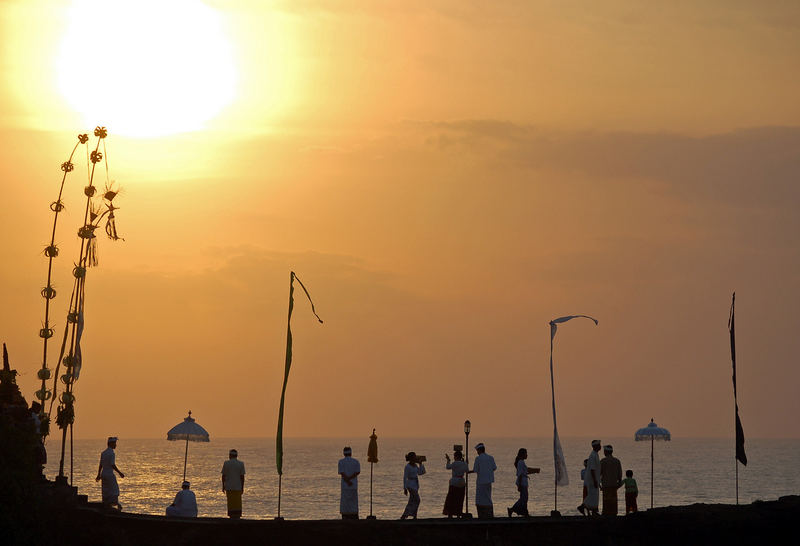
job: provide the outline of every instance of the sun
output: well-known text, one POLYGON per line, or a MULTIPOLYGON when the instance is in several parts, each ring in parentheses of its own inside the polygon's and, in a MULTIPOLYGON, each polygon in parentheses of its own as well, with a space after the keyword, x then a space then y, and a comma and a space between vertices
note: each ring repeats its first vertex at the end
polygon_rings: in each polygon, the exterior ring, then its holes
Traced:
POLYGON ((223 31, 222 20, 217 11, 198 0, 76 0, 68 11, 64 34, 59 50, 57 64, 58 88, 66 100, 83 118, 87 126, 104 125, 116 134, 138 137, 153 137, 198 130, 234 100, 237 78, 232 45, 223 31))

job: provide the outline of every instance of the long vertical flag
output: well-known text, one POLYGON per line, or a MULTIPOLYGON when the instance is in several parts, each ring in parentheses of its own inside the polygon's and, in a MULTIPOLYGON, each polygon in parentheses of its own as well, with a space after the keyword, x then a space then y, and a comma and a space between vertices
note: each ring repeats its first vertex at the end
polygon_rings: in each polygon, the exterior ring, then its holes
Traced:
POLYGON ((597 326, 598 320, 586 315, 571 315, 554 319, 550 321, 550 363, 552 406, 554 429, 553 451, 555 471, 556 501, 556 510, 557 508, 557 489, 558 485, 565 486, 569 484, 565 459, 563 453, 557 429, 554 387, 553 358, 553 344, 557 329, 557 325, 568 321, 575 318, 586 318, 592 320, 597 326))
POLYGON ((287 338, 285 361, 285 372, 281 395, 276 438, 276 463, 279 479, 278 517, 280 517, 280 479, 282 475, 283 449, 283 426, 285 395, 288 379, 292 361, 292 344, 291 321, 294 303, 293 295, 294 289, 293 282, 296 279, 302 288, 311 305, 312 311, 320 323, 323 323, 322 319, 316 313, 314 304, 307 289, 292 270, 290 277, 288 315, 287 338))
POLYGON ((735 341, 735 326, 734 321, 735 307, 735 292, 733 292, 728 326, 729 328, 732 365, 732 376, 735 406, 735 458, 744 465, 748 465, 744 447, 744 437, 743 428, 740 420, 739 413, 737 393, 736 366, 735 341))

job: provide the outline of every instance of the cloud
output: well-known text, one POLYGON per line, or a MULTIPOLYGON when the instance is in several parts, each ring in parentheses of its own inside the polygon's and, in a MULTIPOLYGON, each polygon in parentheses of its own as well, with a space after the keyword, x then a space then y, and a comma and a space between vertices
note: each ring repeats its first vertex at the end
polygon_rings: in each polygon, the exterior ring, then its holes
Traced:
POLYGON ((426 133, 429 145, 452 153, 489 155, 491 159, 531 169, 545 169, 566 172, 576 172, 610 181, 645 180, 661 182, 666 190, 685 200, 711 201, 748 207, 754 205, 782 207, 800 200, 800 184, 795 183, 800 168, 800 127, 759 127, 706 136, 697 136, 669 133, 601 132, 574 132, 550 131, 529 125, 523 125, 501 120, 459 120, 448 122, 407 122, 410 126, 426 133))

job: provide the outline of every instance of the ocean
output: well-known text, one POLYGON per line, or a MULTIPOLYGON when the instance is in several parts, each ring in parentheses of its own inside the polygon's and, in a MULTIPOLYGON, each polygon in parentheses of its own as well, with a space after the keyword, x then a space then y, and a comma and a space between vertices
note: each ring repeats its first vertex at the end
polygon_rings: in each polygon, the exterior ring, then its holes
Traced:
MULTIPOLYGON (((360 460, 362 471, 358 481, 361 518, 370 513, 370 465, 366 460, 368 437, 353 439, 285 439, 281 515, 287 519, 338 519, 340 481, 336 469, 343 445, 352 445, 354 457, 360 460)), ((270 519, 277 515, 278 478, 275 466, 275 439, 259 438, 214 438, 208 443, 189 443, 187 477, 196 495, 200 516, 226 517, 226 498, 221 489, 221 468, 230 448, 236 448, 246 467, 243 518, 270 519)), ((654 506, 735 502, 734 446, 732 439, 679 439, 655 443, 654 506)), ((420 477, 420 518, 440 517, 451 471, 445 469, 444 453, 452 453, 453 443, 464 443, 463 437, 450 439, 417 438, 379 439, 379 462, 373 465, 373 513, 380 519, 399 519, 406 502, 402 489, 404 454, 409 451, 428 456, 427 473, 420 477)), ((163 515, 182 482, 185 443, 156 439, 119 439, 115 461, 126 477, 120 480, 120 500, 125 512, 163 515)), ((528 467, 540 467, 542 473, 531 477, 529 509, 533 515, 547 515, 554 506, 552 438, 470 438, 471 446, 482 440, 497 463, 493 496, 496 516, 504 516, 517 497, 513 461, 519 447, 528 449, 528 467)), ((800 494, 800 475, 795 471, 800 463, 800 439, 747 439, 748 467, 739 466, 739 501, 772 500, 784 495, 800 494)), ((625 470, 632 469, 639 488, 639 509, 650 506, 650 443, 626 438, 603 438, 604 443, 611 443, 625 470)), ((565 515, 576 515, 581 496, 580 469, 590 450, 589 439, 562 438, 570 485, 558 488, 558 509, 565 515)), ((92 501, 101 500, 100 483, 95 481, 100 453, 106 448, 104 440, 75 440, 73 484, 92 501)), ((59 442, 50 439, 46 476, 51 479, 58 473, 59 442)), ((469 481, 470 511, 474 513, 474 474, 469 481)), ((69 457, 67 453, 64 473, 69 474, 69 457)), ((470 446, 470 462, 476 453, 470 446)))

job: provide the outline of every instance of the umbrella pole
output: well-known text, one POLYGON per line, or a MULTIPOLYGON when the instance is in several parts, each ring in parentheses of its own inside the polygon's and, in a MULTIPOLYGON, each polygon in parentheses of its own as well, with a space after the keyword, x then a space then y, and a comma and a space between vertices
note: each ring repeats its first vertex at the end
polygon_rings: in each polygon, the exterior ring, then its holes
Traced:
POLYGON ((188 435, 187 433, 186 438, 185 457, 184 464, 183 481, 186 481, 186 472, 188 453, 188 435))
POLYGON ((370 465, 370 516, 373 516, 373 471, 374 463, 371 462, 370 465))
POLYGON ((653 469, 654 463, 654 456, 653 449, 654 443, 654 439, 651 435, 651 510, 653 507, 653 492, 654 482, 653 484, 654 477, 654 473, 653 469))

